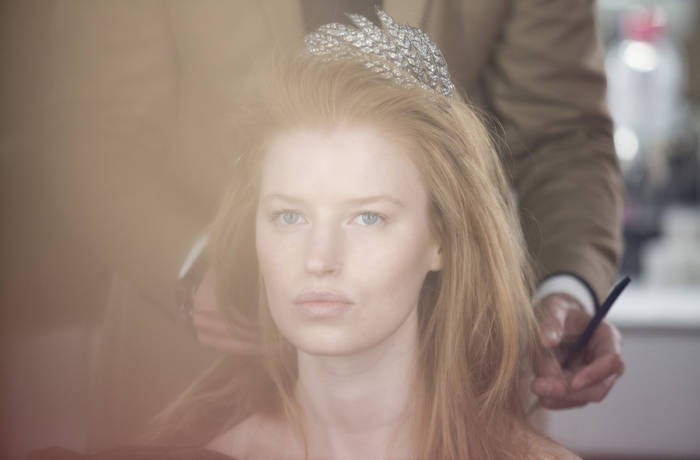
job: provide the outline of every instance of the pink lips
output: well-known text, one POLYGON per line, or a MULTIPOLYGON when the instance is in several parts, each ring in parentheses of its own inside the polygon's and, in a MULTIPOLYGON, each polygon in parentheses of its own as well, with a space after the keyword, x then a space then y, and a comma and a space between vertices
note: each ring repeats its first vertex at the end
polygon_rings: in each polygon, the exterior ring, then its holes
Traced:
POLYGON ((299 294, 293 301, 302 313, 313 318, 327 318, 341 315, 352 307, 353 302, 343 295, 334 291, 320 290, 306 291, 299 294))

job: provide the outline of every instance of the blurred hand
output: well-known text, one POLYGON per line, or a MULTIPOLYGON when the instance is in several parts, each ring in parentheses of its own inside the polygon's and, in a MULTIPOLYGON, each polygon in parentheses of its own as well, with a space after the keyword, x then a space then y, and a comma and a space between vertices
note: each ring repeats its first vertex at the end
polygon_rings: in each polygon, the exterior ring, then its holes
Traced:
POLYGON ((216 276, 210 268, 203 277, 195 293, 193 301, 192 321, 197 339, 203 345, 224 352, 234 354, 254 354, 259 352, 259 345, 257 335, 244 328, 233 328, 226 320, 218 308, 216 293, 216 276))
POLYGON ((599 402, 605 398, 616 380, 624 371, 624 364, 621 355, 621 335, 615 327, 605 322, 601 323, 586 346, 572 363, 569 369, 563 370, 560 365, 564 358, 568 349, 582 332, 592 317, 572 297, 562 294, 550 294, 537 305, 543 342, 553 353, 543 356, 536 365, 536 377, 530 389, 539 397, 539 402, 542 406, 552 409, 562 409, 583 406, 591 402, 599 402))

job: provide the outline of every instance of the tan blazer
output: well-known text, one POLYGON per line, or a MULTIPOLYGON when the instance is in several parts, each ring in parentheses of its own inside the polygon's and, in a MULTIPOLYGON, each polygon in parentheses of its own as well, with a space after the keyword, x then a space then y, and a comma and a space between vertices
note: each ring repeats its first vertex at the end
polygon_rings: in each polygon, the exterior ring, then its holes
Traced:
MULTIPOLYGON (((222 135, 225 116, 235 105, 236 93, 249 67, 278 43, 300 41, 303 33, 301 8, 291 0, 187 0, 123 2, 66 0, 53 3, 50 58, 53 75, 51 125, 48 140, 54 193, 68 222, 109 263, 159 305, 172 312, 173 283, 186 252, 213 213, 225 179, 220 166, 226 159, 222 135)), ((612 282, 621 250, 621 181, 612 145, 611 122, 604 105, 605 86, 601 53, 594 26, 592 1, 564 0, 541 3, 528 0, 386 0, 385 9, 400 21, 423 27, 443 50, 456 85, 473 101, 499 121, 508 147, 501 152, 519 199, 528 246, 535 259, 539 279, 556 272, 570 272, 589 282, 600 299, 612 282)), ((106 336, 105 369, 101 377, 107 409, 97 418, 106 423, 100 447, 125 440, 139 430, 145 417, 176 393, 202 365, 199 351, 186 352, 187 346, 168 347, 168 341, 181 342, 181 327, 141 307, 147 302, 119 283, 127 297, 112 296, 111 327, 106 336), (152 362, 167 370, 169 363, 179 363, 179 371, 153 372, 152 362)))
POLYGON ((503 128, 508 149, 502 155, 518 196, 521 219, 529 249, 533 257, 538 281, 552 274, 564 272, 578 276, 591 286, 596 297, 602 299, 613 283, 622 249, 622 183, 612 140, 612 123, 606 108, 602 51, 594 24, 594 2, 584 0, 541 2, 529 0, 505 1, 436 0, 432 2, 407 2, 426 4, 422 24, 429 35, 434 37, 444 53, 456 84, 466 91, 467 97, 496 117, 503 128))

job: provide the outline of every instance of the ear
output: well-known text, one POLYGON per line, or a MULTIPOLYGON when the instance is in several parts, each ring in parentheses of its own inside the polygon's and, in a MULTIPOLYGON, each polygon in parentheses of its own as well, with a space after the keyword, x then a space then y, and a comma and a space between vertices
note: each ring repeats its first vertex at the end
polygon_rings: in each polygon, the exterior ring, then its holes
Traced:
POLYGON ((432 271, 440 271, 443 267, 442 248, 436 242, 431 249, 429 269, 432 271))

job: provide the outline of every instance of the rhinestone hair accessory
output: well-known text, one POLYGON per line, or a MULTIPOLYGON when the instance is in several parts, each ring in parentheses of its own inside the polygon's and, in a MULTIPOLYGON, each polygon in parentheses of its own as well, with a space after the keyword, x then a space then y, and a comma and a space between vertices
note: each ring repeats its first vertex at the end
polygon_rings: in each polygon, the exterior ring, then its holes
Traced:
POLYGON ((443 54, 424 32, 416 28, 398 23, 381 9, 377 8, 377 15, 381 23, 381 28, 363 16, 355 14, 348 15, 355 26, 334 23, 323 25, 315 32, 308 34, 305 38, 306 48, 311 54, 332 59, 354 58, 360 60, 370 69, 404 87, 419 86, 447 97, 451 96, 454 90, 443 54))

